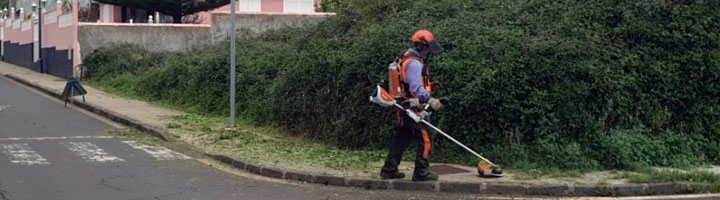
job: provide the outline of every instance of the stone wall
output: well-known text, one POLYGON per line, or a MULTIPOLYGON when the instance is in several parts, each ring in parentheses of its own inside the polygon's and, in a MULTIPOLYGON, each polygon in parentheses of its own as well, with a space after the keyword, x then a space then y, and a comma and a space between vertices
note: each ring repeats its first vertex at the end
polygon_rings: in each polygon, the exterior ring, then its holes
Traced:
MULTIPOLYGON (((247 30, 254 34, 262 33, 268 30, 278 29, 286 27, 300 27, 317 24, 325 20, 330 16, 334 16, 334 13, 237 13, 236 18, 236 28, 241 32, 247 30)), ((230 12, 212 12, 212 23, 211 34, 213 42, 219 42, 229 38, 231 26, 230 21, 230 12)))
MULTIPOLYGON (((189 51, 226 40, 229 36, 230 26, 230 12, 212 12, 212 23, 208 25, 188 24, 153 24, 137 23, 133 24, 125 23, 80 23, 78 29, 78 41, 81 60, 94 51, 102 47, 114 44, 126 43, 138 45, 150 51, 189 51)), ((335 14, 328 13, 238 13, 236 17, 236 27, 240 32, 250 31, 253 35, 270 30, 288 27, 300 27, 317 24, 335 14)))
POLYGON ((138 24, 116 23, 81 23, 78 29, 78 42, 80 46, 80 55, 82 59, 97 49, 107 45, 125 43, 138 45, 150 51, 190 51, 211 44, 210 31, 210 25, 178 24, 138 24))

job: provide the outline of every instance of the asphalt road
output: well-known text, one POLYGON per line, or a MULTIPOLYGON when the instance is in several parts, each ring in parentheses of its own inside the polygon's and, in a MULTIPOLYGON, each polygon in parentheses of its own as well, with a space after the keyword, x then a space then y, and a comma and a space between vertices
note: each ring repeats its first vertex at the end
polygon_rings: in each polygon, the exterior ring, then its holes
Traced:
POLYGON ((0 200, 31 200, 54 199, 90 200, 101 199, 479 199, 475 196, 441 193, 390 191, 373 191, 351 188, 325 186, 249 178, 230 174, 186 156, 162 147, 146 145, 128 139, 108 136, 103 132, 113 129, 109 124, 71 108, 65 107, 59 102, 0 76, 0 200))

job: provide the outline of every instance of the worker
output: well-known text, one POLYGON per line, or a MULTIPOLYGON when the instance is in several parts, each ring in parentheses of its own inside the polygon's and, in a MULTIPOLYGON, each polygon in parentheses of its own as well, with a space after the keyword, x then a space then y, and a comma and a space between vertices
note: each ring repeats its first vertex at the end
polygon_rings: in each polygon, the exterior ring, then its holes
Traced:
MULTIPOLYGON (((401 104, 404 108, 420 114, 428 103, 433 110, 440 110, 443 105, 440 100, 431 96, 432 88, 436 82, 431 82, 429 69, 426 62, 431 54, 442 51, 442 47, 437 43, 432 33, 426 30, 419 30, 412 37, 413 46, 407 51, 403 55, 400 59, 401 86, 404 94, 401 100, 401 104)), ((402 154, 409 145, 413 142, 417 143, 417 148, 415 162, 415 166, 412 179, 414 181, 434 181, 438 179, 438 175, 430 172, 429 167, 429 158, 431 153, 433 133, 424 126, 414 120, 403 112, 398 112, 399 126, 396 128, 394 137, 388 154, 380 174, 382 179, 400 179, 405 177, 404 173, 399 172, 398 167, 400 163, 402 154)), ((426 117, 425 121, 430 121, 426 117)))

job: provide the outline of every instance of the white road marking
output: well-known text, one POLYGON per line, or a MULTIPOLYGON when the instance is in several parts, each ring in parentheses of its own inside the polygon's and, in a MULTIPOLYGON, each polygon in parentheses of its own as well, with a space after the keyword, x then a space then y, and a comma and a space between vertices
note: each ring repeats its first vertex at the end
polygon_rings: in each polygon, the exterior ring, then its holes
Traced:
POLYGON ((77 154, 77 155, 90 162, 96 162, 100 163, 111 162, 121 162, 125 160, 109 154, 94 144, 89 142, 64 142, 60 144, 64 144, 70 150, 77 154))
POLYGON ((3 153, 7 155, 11 162, 20 165, 46 165, 51 164, 47 160, 36 152, 31 149, 27 143, 17 143, 15 144, 0 144, 3 149, 3 153))
POLYGON ((0 138, 0 141, 10 141, 31 140, 59 140, 78 139, 107 139, 118 138, 122 138, 124 137, 108 136, 62 136, 60 137, 18 137, 0 138))
POLYGON ((10 107, 10 105, 0 105, 0 111, 2 111, 10 107))
POLYGON ((133 141, 120 141, 127 144, 131 146, 132 148, 142 150, 159 160, 164 160, 187 159, 191 159, 191 157, 175 152, 167 148, 159 146, 153 146, 137 143, 139 142, 133 141))

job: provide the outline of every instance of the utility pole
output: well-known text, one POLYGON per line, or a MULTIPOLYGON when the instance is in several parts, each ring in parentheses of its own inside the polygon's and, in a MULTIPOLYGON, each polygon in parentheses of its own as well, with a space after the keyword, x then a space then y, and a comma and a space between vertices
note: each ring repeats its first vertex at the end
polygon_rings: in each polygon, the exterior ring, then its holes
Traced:
MULTIPOLYGON (((42 26, 44 25, 42 20, 43 18, 43 11, 45 4, 42 0, 37 0, 38 10, 37 9, 38 17, 38 60, 40 67, 41 74, 42 73, 46 73, 43 63, 44 63, 42 55, 42 26)), ((47 2, 47 0, 44 1, 47 2)))
POLYGON ((230 37, 231 41, 230 62, 230 113, 230 128, 234 128, 235 122, 235 100, 236 80, 235 82, 236 76, 235 68, 236 66, 236 26, 235 22, 236 14, 236 0, 231 0, 231 19, 230 17, 231 25, 231 30, 230 37))

